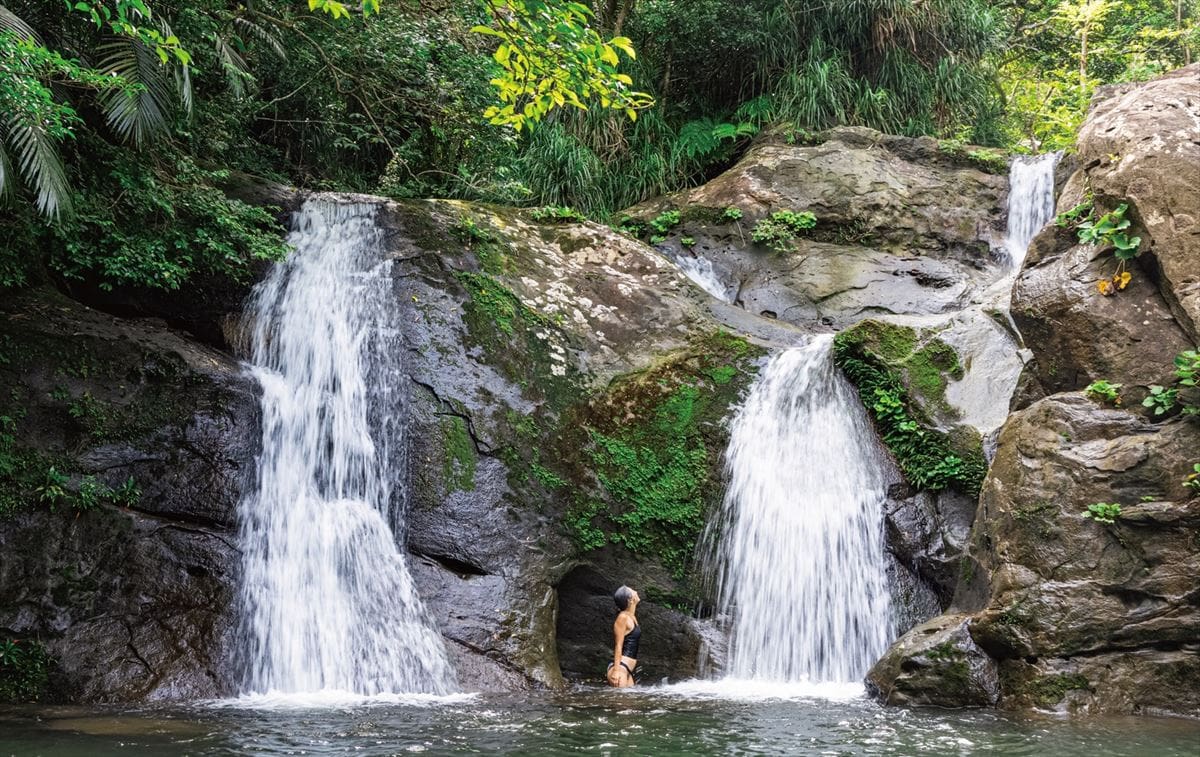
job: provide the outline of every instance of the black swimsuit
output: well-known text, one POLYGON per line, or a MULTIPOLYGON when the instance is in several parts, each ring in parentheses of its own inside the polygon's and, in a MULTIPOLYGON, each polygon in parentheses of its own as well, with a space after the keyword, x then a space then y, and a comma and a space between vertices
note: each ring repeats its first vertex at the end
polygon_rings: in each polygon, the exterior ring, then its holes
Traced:
MULTIPOLYGON (((622 657, 627 657, 636 660, 639 648, 641 632, 640 625, 635 622, 635 628, 624 637, 621 651, 622 657)), ((634 673, 622 659, 619 664, 623 668, 633 677, 634 673)), ((612 663, 609 663, 609 669, 612 669, 612 663)))
POLYGON ((635 622, 635 628, 624 637, 622 649, 622 656, 628 657, 637 660, 641 633, 640 625, 635 622))

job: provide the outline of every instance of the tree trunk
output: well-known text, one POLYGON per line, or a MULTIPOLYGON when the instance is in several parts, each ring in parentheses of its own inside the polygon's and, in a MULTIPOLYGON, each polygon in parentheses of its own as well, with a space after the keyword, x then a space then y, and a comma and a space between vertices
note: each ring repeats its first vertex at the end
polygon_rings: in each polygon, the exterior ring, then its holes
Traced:
POLYGON ((619 13, 613 26, 613 36, 620 36, 625 22, 634 5, 637 0, 624 0, 621 4, 619 13))

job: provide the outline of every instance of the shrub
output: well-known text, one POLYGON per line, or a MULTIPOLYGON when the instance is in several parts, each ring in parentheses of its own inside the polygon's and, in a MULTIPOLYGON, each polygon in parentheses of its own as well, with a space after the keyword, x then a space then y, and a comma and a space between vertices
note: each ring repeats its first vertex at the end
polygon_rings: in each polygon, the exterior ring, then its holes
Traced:
POLYGON ((584 214, 568 206, 558 206, 548 205, 529 211, 530 219, 540 223, 581 223, 587 220, 584 214))
POLYGON ((0 638, 0 703, 15 704, 36 702, 45 692, 47 686, 50 663, 50 658, 43 646, 36 641, 24 639, 0 638))
POLYGON ((755 243, 762 244, 778 252, 786 252, 794 249, 794 241, 797 236, 815 227, 817 219, 813 213, 806 211, 781 210, 773 213, 768 217, 760 220, 752 231, 751 237, 755 243))
POLYGON ((1106 380, 1098 380, 1088 385, 1085 389, 1085 393, 1092 399, 1097 401, 1104 402, 1114 405, 1120 405, 1121 400, 1119 394, 1122 384, 1116 383, 1112 383, 1106 380))
POLYGON ((1106 524, 1114 524, 1116 519, 1120 517, 1122 508, 1120 504, 1116 503, 1095 503, 1088 506, 1086 510, 1081 513, 1084 518, 1091 519, 1099 523, 1106 524))

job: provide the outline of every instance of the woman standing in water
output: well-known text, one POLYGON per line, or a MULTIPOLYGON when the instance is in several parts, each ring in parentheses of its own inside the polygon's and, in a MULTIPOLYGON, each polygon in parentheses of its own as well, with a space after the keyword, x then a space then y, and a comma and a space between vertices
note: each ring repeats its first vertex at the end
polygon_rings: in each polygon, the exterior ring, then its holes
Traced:
POLYGON ((636 591, 627 586, 622 586, 612 595, 619 613, 614 623, 614 661, 608 665, 607 678, 610 685, 619 688, 633 686, 635 682, 633 675, 636 666, 641 630, 636 618, 636 608, 641 599, 636 591))

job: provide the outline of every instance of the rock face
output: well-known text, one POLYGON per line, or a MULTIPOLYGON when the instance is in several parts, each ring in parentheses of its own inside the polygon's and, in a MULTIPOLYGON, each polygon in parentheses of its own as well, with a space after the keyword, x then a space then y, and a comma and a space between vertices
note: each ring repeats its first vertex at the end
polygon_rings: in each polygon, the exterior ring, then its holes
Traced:
POLYGON ((239 567, 234 510, 256 455, 258 406, 255 386, 228 357, 183 338, 160 323, 122 320, 94 312, 49 291, 8 295, 0 307, 0 383, 6 388, 0 405, 7 427, 0 436, 0 539, 0 634, 41 641, 56 659, 49 697, 84 702, 217 696, 230 692, 231 672, 225 654, 232 625, 231 605, 239 567))
POLYGON ((1127 202, 1142 246, 1129 287, 1105 298, 1095 282, 1113 274, 1111 248, 1078 245, 1075 233, 1050 225, 1038 235, 1014 289, 1014 316, 1035 359, 1016 407, 1001 431, 980 501, 954 599, 955 611, 903 636, 869 675, 873 686, 888 701, 917 701, 949 707, 983 704, 976 696, 956 696, 957 673, 926 664, 939 642, 925 640, 927 629, 961 628, 997 671, 999 705, 1072 711, 1200 714, 1200 604, 1200 499, 1182 485, 1200 456, 1200 429, 1192 416, 1156 417, 1138 407, 1149 383, 1173 384, 1175 354, 1194 347, 1198 241, 1192 227, 1197 194, 1180 183, 1200 170, 1200 67, 1194 66, 1158 80, 1102 92, 1080 134, 1078 167, 1063 189, 1059 212, 1075 207, 1090 189, 1101 213, 1127 202), (1122 399, 1135 413, 1070 391, 1100 378, 1123 384, 1122 399), (1120 513, 1108 525, 1086 516, 1094 503, 1119 504, 1120 513))
POLYGON ((1077 390, 1098 379, 1121 380, 1131 389, 1169 382, 1171 357, 1200 343, 1200 202, 1193 187, 1200 176, 1200 83, 1200 67, 1193 65, 1148 83, 1109 88, 1099 94, 1078 138, 1078 168, 1068 181, 1058 202, 1061 213, 1092 197, 1099 212, 1107 212, 1124 203, 1142 241, 1141 252, 1130 269, 1133 276, 1128 289, 1109 297, 1098 296, 1097 282, 1112 275, 1117 265, 1111 248, 1077 245, 1074 232, 1049 225, 1035 240, 1013 294, 1013 316, 1036 357, 1036 376, 1046 392, 1077 390))
MULTIPOLYGON (((933 317, 918 327, 938 332, 1004 274, 991 252, 1002 236, 1005 182, 926 141, 842 128, 818 145, 763 141, 733 170, 700 189, 670 199, 684 220, 660 250, 597 224, 538 221, 528 212, 448 201, 394 202, 358 196, 339 199, 376 204, 407 344, 408 443, 392 464, 407 466, 411 485, 395 533, 409 551, 415 581, 445 639, 464 689, 487 689, 601 680, 611 650, 612 592, 620 583, 637 587, 645 600, 644 676, 652 681, 695 675, 721 653, 711 623, 691 616, 707 597, 694 561, 696 539, 722 494, 726 423, 770 348, 795 345, 805 334, 884 313, 933 317), (820 222, 790 253, 776 254, 748 241, 755 221, 781 209, 813 210, 820 222), (740 293, 732 303, 713 299, 688 281, 667 256, 681 254, 684 233, 740 293), (714 219, 730 205, 745 211, 740 221, 714 219)), ((260 434, 256 394, 229 356, 188 341, 159 321, 115 319, 46 293, 6 303, 0 345, 46 342, 105 356, 104 368, 77 367, 75 353, 27 352, 0 363, 0 373, 24 387, 16 434, 29 471, 0 480, 11 514, 0 521, 0 543, 17 551, 0 570, 0 633, 42 639, 56 658, 56 694, 84 701, 216 696, 234 693, 239 672, 230 655, 238 564, 235 508, 251 476, 260 434), (51 511, 42 492, 51 466, 68 474, 63 502, 51 511), (94 490, 93 502, 77 516, 69 507, 94 490), (119 488, 132 475, 140 492, 119 488)), ((897 495, 912 505, 897 518, 895 580, 904 593, 925 596, 935 584, 945 605, 963 541, 962 502, 897 495)), ((239 342, 229 318, 247 290, 200 285, 185 298, 79 289, 71 294, 124 317, 154 315, 221 349, 239 342)), ((959 357, 938 412, 952 413, 975 354, 971 328, 950 347, 959 357)), ((294 190, 246 184, 230 191, 288 209, 303 201, 294 190)), ((932 595, 914 603, 906 624, 922 620, 939 601, 932 595)), ((666 205, 636 211, 654 216, 666 205)))
MULTIPOLYGON (((647 646, 647 675, 674 678, 694 671, 699 632, 688 618, 660 605, 694 602, 699 594, 691 556, 706 513, 718 496, 726 417, 755 373, 760 348, 729 334, 707 307, 708 301, 671 263, 636 241, 592 224, 538 225, 524 213, 449 202, 385 204, 379 215, 395 265, 397 300, 405 312, 412 384, 411 443, 412 496, 404 529, 407 547, 423 561, 416 578, 444 635, 459 649, 546 685, 560 685, 563 675, 600 681, 606 656, 592 653, 611 641, 611 592, 622 583, 633 585, 649 600, 642 609, 661 620, 660 647, 647 646)), ((730 312, 741 331, 752 329, 761 339, 796 339, 785 327, 730 312)), ((462 676, 469 689, 497 685, 494 676, 462 676)))
POLYGON ((789 144, 778 136, 760 141, 730 170, 699 188, 630 209, 630 216, 648 223, 664 210, 679 209, 682 222, 668 232, 659 247, 673 256, 694 255, 710 261, 716 274, 735 292, 734 300, 750 312, 806 326, 843 328, 862 318, 889 314, 926 315, 958 311, 977 300, 981 291, 998 277, 995 251, 1003 245, 1007 181, 943 150, 932 140, 889 136, 867 129, 846 127, 822 133, 818 144, 789 144), (757 223, 775 211, 811 211, 818 220, 811 232, 801 232, 789 251, 775 252, 751 239, 757 223), (736 221, 723 214, 730 207, 742 213, 736 221), (680 242, 687 237, 696 242, 687 249, 680 242))

